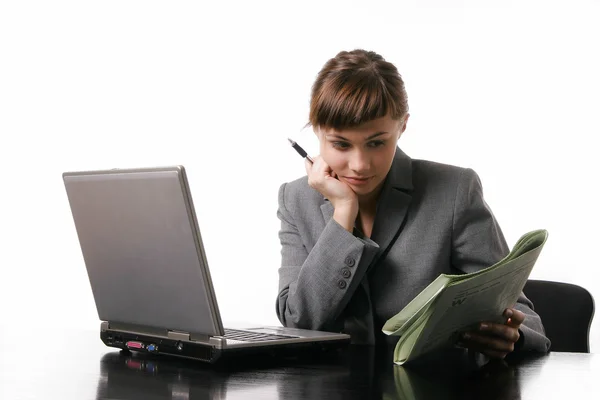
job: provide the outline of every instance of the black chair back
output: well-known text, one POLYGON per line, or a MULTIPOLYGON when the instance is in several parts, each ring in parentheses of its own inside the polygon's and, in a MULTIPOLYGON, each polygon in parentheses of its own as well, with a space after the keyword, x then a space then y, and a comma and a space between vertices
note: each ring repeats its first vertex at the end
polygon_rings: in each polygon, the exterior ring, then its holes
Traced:
POLYGON ((584 288, 573 284, 539 280, 528 280, 523 290, 524 294, 532 301, 536 312, 541 317, 547 336, 551 341, 551 351, 589 353, 589 332, 594 313, 594 300, 591 294, 584 288))

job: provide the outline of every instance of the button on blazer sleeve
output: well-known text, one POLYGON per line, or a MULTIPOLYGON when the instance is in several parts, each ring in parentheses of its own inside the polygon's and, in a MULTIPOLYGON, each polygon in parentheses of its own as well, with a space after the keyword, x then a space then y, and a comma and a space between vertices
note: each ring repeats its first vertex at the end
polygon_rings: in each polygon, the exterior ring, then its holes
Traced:
POLYGON ((288 193, 290 184, 283 184, 279 190, 279 206, 277 214, 281 222, 280 236, 282 261, 279 271, 279 292, 276 305, 278 317, 284 326, 318 330, 335 330, 335 322, 352 296, 379 248, 375 242, 357 237, 343 228, 332 218, 325 222, 318 206, 311 205, 299 198, 307 194, 303 192, 288 193), (321 232, 314 232, 317 226, 324 226, 321 232))
MULTIPOLYGON (((488 206, 484 200, 481 182, 477 174, 472 169, 464 169, 456 191, 452 239, 452 263, 454 267, 466 273, 472 272, 491 265, 497 262, 508 254, 509 250, 504 237, 497 222, 488 206)), ((550 340, 546 338, 543 326, 539 316, 535 312, 532 304, 522 292, 514 308, 526 314, 526 318, 520 329, 523 339, 518 343, 519 350, 532 350, 546 352, 550 346, 550 340)))

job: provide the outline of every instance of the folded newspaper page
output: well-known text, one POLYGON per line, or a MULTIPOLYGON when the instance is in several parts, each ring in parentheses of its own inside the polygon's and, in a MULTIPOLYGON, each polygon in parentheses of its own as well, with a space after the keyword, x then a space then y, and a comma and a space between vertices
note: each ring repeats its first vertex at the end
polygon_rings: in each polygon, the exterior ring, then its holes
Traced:
POLYGON ((521 237, 507 256, 497 263, 489 267, 473 273, 458 275, 442 274, 413 299, 404 309, 386 322, 382 329, 385 334, 399 336, 394 353, 394 362, 400 365, 423 354, 445 347, 454 346, 462 332, 470 330, 482 321, 504 323, 505 319, 502 315, 505 309, 514 306, 547 239, 548 232, 542 229, 529 232, 521 237))

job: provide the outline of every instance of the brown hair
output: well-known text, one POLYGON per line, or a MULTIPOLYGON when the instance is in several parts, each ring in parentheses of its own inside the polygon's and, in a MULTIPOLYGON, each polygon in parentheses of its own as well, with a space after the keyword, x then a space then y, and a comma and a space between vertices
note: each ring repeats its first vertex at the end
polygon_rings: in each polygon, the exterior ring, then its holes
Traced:
POLYGON ((309 121, 308 126, 331 128, 338 130, 357 126, 363 123, 388 115, 397 120, 405 116, 408 112, 408 102, 403 80, 395 66, 387 61, 380 55, 374 52, 359 49, 348 52, 344 51, 340 52, 333 58, 327 61, 319 73, 312 87, 309 121))

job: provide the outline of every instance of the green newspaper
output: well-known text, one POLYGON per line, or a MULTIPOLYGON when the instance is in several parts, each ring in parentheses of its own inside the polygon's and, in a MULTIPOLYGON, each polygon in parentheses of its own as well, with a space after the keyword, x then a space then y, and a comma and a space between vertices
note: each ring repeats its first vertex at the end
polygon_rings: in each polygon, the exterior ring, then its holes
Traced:
POLYGON ((394 353, 394 362, 400 365, 426 353, 445 347, 454 346, 462 333, 473 328, 482 321, 504 323, 505 319, 502 315, 505 309, 514 306, 547 239, 548 232, 542 229, 529 232, 521 237, 507 256, 496 264, 476 272, 468 274, 454 275, 442 274, 428 286, 397 314, 386 322, 381 331, 388 335, 399 336, 394 353))

